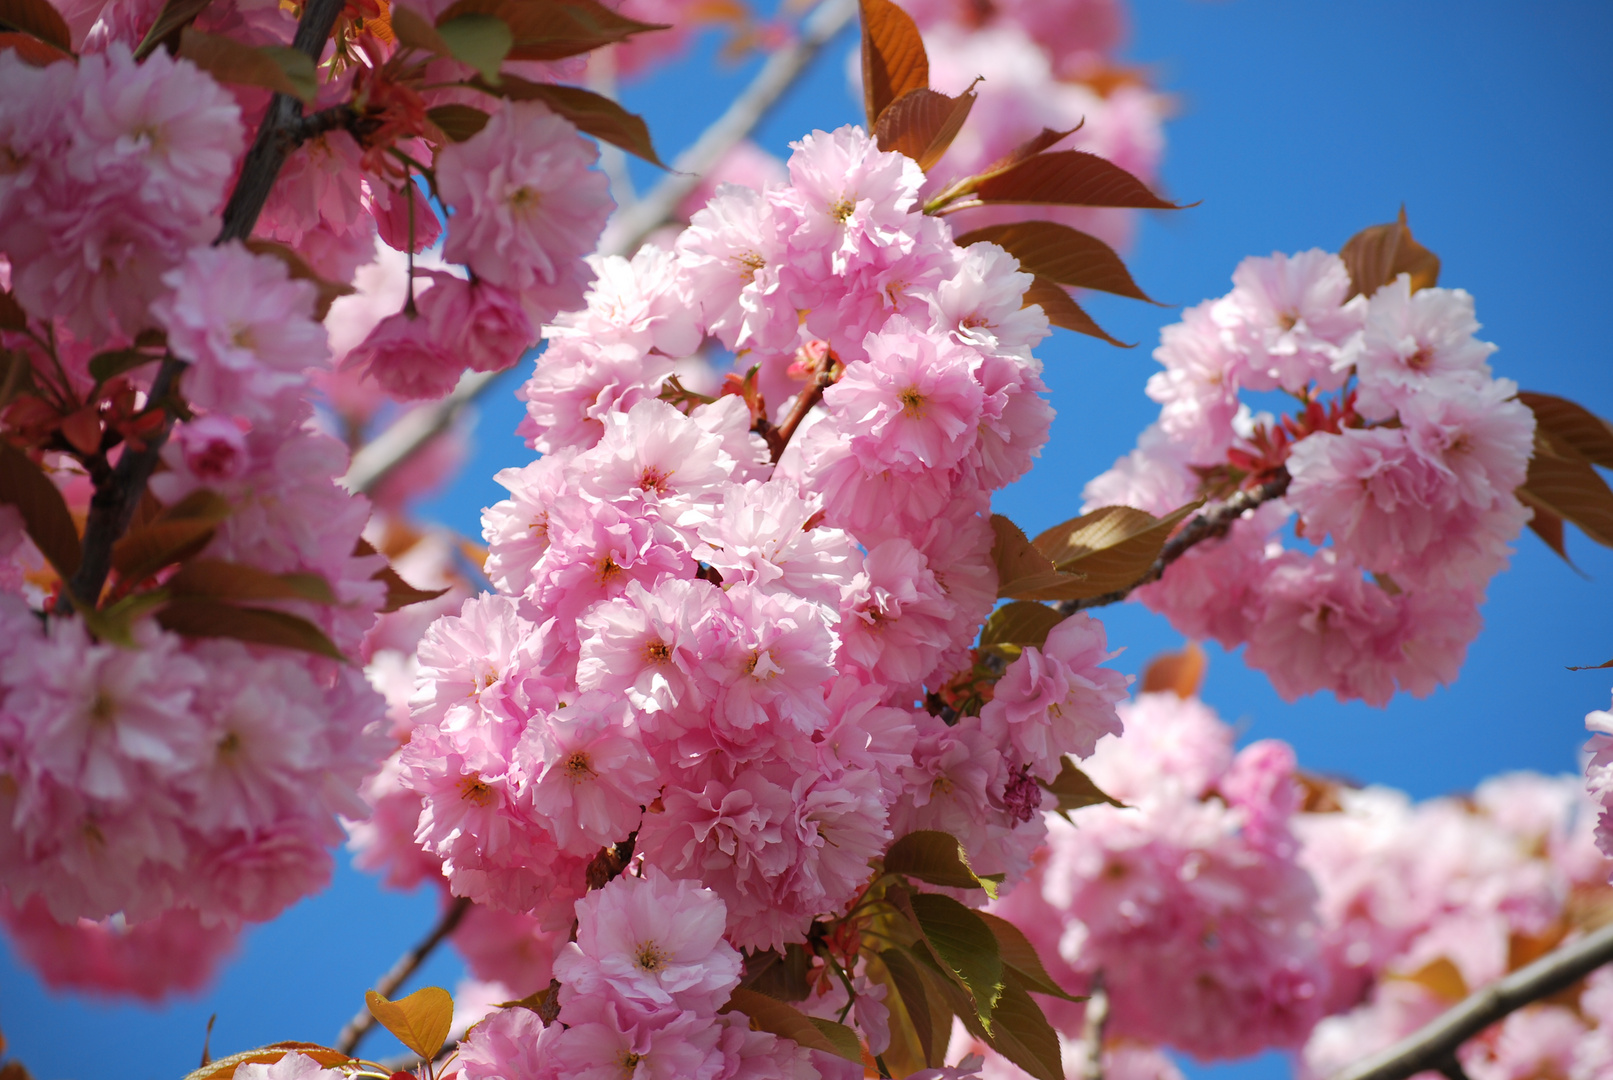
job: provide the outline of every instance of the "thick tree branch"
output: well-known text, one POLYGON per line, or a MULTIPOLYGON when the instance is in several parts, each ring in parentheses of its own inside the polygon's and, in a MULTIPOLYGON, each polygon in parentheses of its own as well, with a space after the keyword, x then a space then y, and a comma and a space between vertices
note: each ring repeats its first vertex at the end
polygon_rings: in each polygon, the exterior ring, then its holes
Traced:
POLYGON ((1144 575, 1124 589, 1094 597, 1059 602, 1056 609, 1065 614, 1108 605, 1123 601, 1136 589, 1160 579, 1169 566, 1194 546, 1206 540, 1225 536, 1232 524, 1246 512, 1283 495, 1292 480, 1286 469, 1281 469, 1273 478, 1255 488, 1237 492, 1211 511, 1195 516, 1173 537, 1164 545, 1159 556, 1144 575))
MULTIPOLYGON (((377 982, 373 989, 384 997, 390 998, 433 952, 457 927, 471 906, 469 898, 456 898, 447 906, 436 924, 427 936, 400 957, 377 982)), ((344 1054, 353 1055, 358 1045, 375 1025, 375 1019, 367 1007, 358 1011, 344 1026, 338 1037, 335 1047, 344 1054)))
MULTIPOLYGON (((629 255, 649 234, 672 218, 676 209, 726 153, 751 133, 824 47, 857 16, 857 0, 824 0, 806 19, 796 41, 774 53, 729 109, 674 161, 670 173, 640 201, 621 209, 608 227, 599 249, 600 255, 629 255)), ((355 453, 344 484, 351 491, 368 494, 429 441, 451 428, 463 410, 489 388, 498 373, 467 372, 447 399, 411 410, 355 453)))
MULTIPOLYGON (((80 567, 66 586, 59 610, 69 610, 74 600, 87 608, 96 605, 111 568, 111 548, 127 529, 140 502, 172 426, 173 414, 162 403, 174 389, 186 364, 171 355, 163 359, 147 400, 165 412, 165 422, 138 447, 126 446, 108 482, 96 486, 86 523, 80 567)), ((276 93, 247 155, 224 213, 222 229, 215 244, 249 236, 288 153, 296 145, 303 122, 302 107, 296 98, 276 93)), ((308 0, 292 44, 317 63, 346 0, 308 0)))
POLYGON ((1458 1046, 1516 1010, 1572 986, 1595 969, 1613 961, 1613 925, 1608 925, 1577 941, 1560 948, 1474 994, 1414 1034, 1387 1049, 1335 1075, 1331 1080, 1401 1080, 1428 1069, 1450 1073, 1458 1046))

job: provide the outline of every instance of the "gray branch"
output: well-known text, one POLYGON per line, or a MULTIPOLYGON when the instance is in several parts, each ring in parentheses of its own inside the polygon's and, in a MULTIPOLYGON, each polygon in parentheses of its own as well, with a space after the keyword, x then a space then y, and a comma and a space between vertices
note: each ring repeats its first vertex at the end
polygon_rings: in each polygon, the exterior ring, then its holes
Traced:
POLYGON ((1568 988, 1599 967, 1613 961, 1613 925, 1608 925, 1531 963, 1490 986, 1476 992, 1413 1035, 1335 1075, 1331 1080, 1401 1080, 1423 1071, 1448 1071, 1455 1060, 1455 1052, 1464 1042, 1518 1009, 1568 988))
POLYGON ((1145 574, 1126 588, 1099 596, 1059 602, 1056 606, 1061 613, 1068 615, 1083 610, 1122 602, 1136 589, 1160 579, 1170 565, 1197 544, 1213 538, 1224 537, 1234 523, 1246 512, 1283 495, 1292 480, 1285 467, 1271 479, 1255 488, 1237 492, 1212 510, 1194 517, 1164 545, 1159 556, 1145 574))
MULTIPOLYGON (((170 355, 162 361, 147 401, 164 412, 164 423, 138 447, 127 445, 108 481, 94 491, 87 518, 80 566, 67 584, 59 610, 70 610, 73 598, 89 608, 96 604, 111 568, 112 547, 126 531, 147 487, 172 426, 173 414, 164 404, 185 368, 184 362, 170 355)), ((224 213, 222 230, 215 244, 249 236, 288 153, 296 144, 303 119, 300 101, 277 92, 256 135, 224 213)), ((317 63, 346 0, 309 0, 296 30, 293 46, 317 63)))
POLYGON ((1078 1064, 1080 1080, 1104 1080, 1103 1055, 1106 1030, 1109 1017, 1110 1005, 1103 972, 1100 968, 1094 975, 1089 988, 1080 1043, 1081 1047, 1081 1060, 1078 1064))
MULTIPOLYGON (((771 55, 746 89, 694 144, 676 158, 669 173, 643 199, 619 211, 606 230, 598 252, 603 255, 631 254, 651 232, 671 219, 677 207, 728 152, 751 133, 829 42, 857 17, 857 0, 824 0, 804 21, 798 39, 771 55)), ((453 392, 443 400, 411 410, 355 453, 344 484, 350 490, 367 494, 430 441, 451 428, 465 408, 485 392, 498 373, 469 372, 463 376, 453 392)))

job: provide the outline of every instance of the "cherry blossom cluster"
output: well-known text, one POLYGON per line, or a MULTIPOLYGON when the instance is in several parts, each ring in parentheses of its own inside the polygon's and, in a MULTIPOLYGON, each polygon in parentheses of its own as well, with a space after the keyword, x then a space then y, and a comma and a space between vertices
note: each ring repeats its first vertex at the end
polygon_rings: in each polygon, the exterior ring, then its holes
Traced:
MULTIPOLYGON (((1422 1027, 1461 998, 1598 924, 1611 865, 1592 843, 1593 809, 1571 778, 1519 773, 1488 780, 1469 798, 1440 798, 1417 804, 1391 788, 1347 788, 1297 772, 1290 747, 1269 739, 1233 752, 1233 731, 1200 701, 1166 692, 1144 694, 1120 707, 1126 735, 1102 740, 1082 769, 1127 807, 1099 805, 1074 812, 1075 824, 1050 820, 1048 845, 1028 880, 993 907, 1025 930, 1062 986, 1081 993, 1101 970, 1111 1006, 1107 1031, 1117 1045, 1164 1046, 1206 1060, 1245 1056, 1271 1047, 1295 1051, 1300 1075, 1321 1080, 1422 1027)), ((1606 1075, 1613 1024, 1613 983, 1603 971, 1568 996, 1521 1010, 1462 1049, 1461 1061, 1475 1080, 1550 1074, 1582 1080, 1606 1075)), ((1060 1003, 1047 1010, 1063 1037, 1080 1038, 1084 1006, 1060 1003)), ((990 1054, 985 1075, 1018 1075, 990 1054)))
POLYGON ((1494 346, 1477 339, 1472 297, 1460 290, 1412 287, 1406 274, 1368 296, 1353 296, 1350 275, 1340 257, 1317 250, 1245 260, 1229 295, 1200 305, 1164 331, 1147 393, 1162 404, 1160 419, 1140 436, 1138 448, 1085 488, 1088 507, 1120 502, 1162 514, 1202 496, 1216 499, 1287 476, 1286 494, 1243 514, 1223 541, 1197 545, 1138 596, 1193 638, 1213 638, 1229 648, 1246 643, 1245 657, 1289 700, 1320 689, 1382 705, 1399 688, 1420 697, 1454 678, 1480 623, 1478 605, 1529 513, 1516 497, 1532 451, 1534 419, 1510 380, 1494 377, 1486 361, 1494 346), (1291 517, 1298 544, 1283 541, 1282 530, 1291 517))
POLYGON ((622 876, 576 902, 576 939, 563 945, 553 963, 560 985, 557 1020, 547 1024, 534 1008, 501 1008, 471 1029, 455 1061, 463 1080, 517 1076, 540 1080, 630 1072, 636 1076, 717 1080, 721 1078, 816 1080, 822 1075, 812 1061, 829 1056, 751 1027, 748 1017, 738 1012, 720 1012, 742 976, 742 955, 724 939, 727 923, 724 904, 716 894, 689 881, 671 880, 650 869, 644 877, 622 876))
MULTIPOLYGON (((340 487, 349 449, 313 423, 316 397, 376 411, 362 376, 399 398, 446 394, 462 372, 511 366, 559 309, 580 305, 593 271, 580 256, 594 246, 611 205, 593 144, 546 106, 442 87, 472 72, 449 58, 422 57, 348 11, 320 64, 319 108, 365 110, 363 123, 322 125, 292 150, 248 241, 216 242, 251 134, 270 112, 267 89, 222 82, 163 45, 141 45, 158 13, 150 4, 78 4, 65 13, 77 57, 52 63, 12 46, 0 55, 0 279, 6 371, 0 438, 24 454, 79 519, 126 481, 118 464, 170 430, 107 587, 74 613, 56 551, 40 550, 29 506, 0 505, 0 873, 6 922, 53 982, 148 995, 199 983, 243 921, 265 920, 328 882, 342 820, 368 816, 359 789, 387 752, 385 702, 350 659, 410 652, 422 626, 374 625, 389 593, 369 501, 340 487), (441 238, 448 263, 403 274, 389 312, 350 311, 368 332, 338 342, 349 370, 333 372, 324 306, 356 278, 441 238), (427 121, 427 107, 473 100, 488 122, 456 142, 427 121), (417 182, 425 174, 452 217, 446 230, 417 182), (195 947, 171 951, 167 965, 142 960, 189 932, 195 947), (159 366, 180 372, 173 385, 153 383, 159 366)), ((191 28, 250 46, 290 44, 296 12, 219 0, 191 28)), ((522 62, 509 67, 536 81, 579 66, 522 62)))
MULTIPOLYGON (((475 971, 525 991, 568 976, 563 945, 577 905, 595 904, 589 877, 620 871, 699 886, 721 901, 723 938, 737 949, 783 949, 848 909, 892 839, 923 828, 955 834, 978 873, 1021 876, 1043 834, 1040 785, 1118 726, 1125 678, 1109 669, 1102 624, 1079 615, 1008 667, 998 701, 958 715, 937 700, 955 678, 975 671, 974 642, 997 594, 988 497, 1028 468, 1052 419, 1030 347, 1048 332, 1040 308, 1021 308, 1029 276, 990 244, 958 249, 945 222, 916 212, 923 176, 911 160, 878 150, 858 128, 807 136, 789 162, 790 182, 765 189, 723 187, 670 251, 645 247, 633 259, 601 258, 586 307, 556 319, 527 387, 525 433, 542 458, 498 475, 512 496, 484 513, 488 577, 497 589, 430 627, 421 643, 410 740, 373 789, 384 809, 357 836, 364 864, 416 881, 436 858, 453 894, 476 900, 465 938, 475 971), (675 373, 711 336, 743 357, 716 399, 687 390, 675 373)), ((879 991, 851 964, 855 1000, 824 971, 822 1011, 851 1010, 870 1046, 884 1046, 879 991)))

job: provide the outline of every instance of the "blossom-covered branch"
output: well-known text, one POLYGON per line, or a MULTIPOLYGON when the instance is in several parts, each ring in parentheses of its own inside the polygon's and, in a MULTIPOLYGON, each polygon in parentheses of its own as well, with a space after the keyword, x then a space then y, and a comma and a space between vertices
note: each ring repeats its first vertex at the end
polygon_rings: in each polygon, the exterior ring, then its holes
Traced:
MULTIPOLYGON (((449 935, 453 933, 470 909, 471 902, 464 898, 456 898, 446 906, 434 927, 423 939, 402 955, 377 982, 374 988, 381 996, 390 998, 449 935)), ((359 1044, 375 1025, 376 1020, 369 1008, 359 1010, 344 1026, 335 1045, 344 1054, 353 1054, 359 1044)))
POLYGON ((1566 989, 1600 967, 1613 961, 1613 925, 1609 925, 1549 954, 1472 995, 1416 1033, 1335 1076, 1332 1080, 1402 1080, 1422 1071, 1441 1068, 1464 1042, 1521 1008, 1566 989))

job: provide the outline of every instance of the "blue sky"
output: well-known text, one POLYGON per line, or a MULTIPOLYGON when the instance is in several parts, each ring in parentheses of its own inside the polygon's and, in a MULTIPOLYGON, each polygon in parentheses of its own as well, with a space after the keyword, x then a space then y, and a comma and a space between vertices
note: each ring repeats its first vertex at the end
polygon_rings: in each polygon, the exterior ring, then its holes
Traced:
MULTIPOLYGON (((1163 187, 1198 208, 1146 221, 1129 261, 1140 284, 1158 299, 1184 305, 1227 292, 1232 269, 1244 255, 1338 246, 1360 227, 1390 219, 1404 202, 1419 239, 1443 257, 1442 283, 1472 291, 1498 373, 1613 416, 1613 356, 1606 324, 1613 313, 1613 214, 1608 205, 1613 154, 1613 7, 1603 2, 1224 0, 1135 0, 1129 60, 1149 65, 1180 107, 1169 129, 1163 187)), ((1485 776, 1513 769, 1575 771, 1585 711, 1607 707, 1613 672, 1568 672, 1565 667, 1613 657, 1613 554, 1575 534, 1568 540, 1581 577, 1526 533, 1512 567, 1493 582, 1481 635, 1457 684, 1420 702, 1401 697, 1382 710, 1313 698, 1287 705, 1257 675, 1215 648, 1203 695, 1249 739, 1280 736, 1294 744, 1305 768, 1402 787, 1421 797, 1470 788, 1485 776)), ((38 1078, 176 1078, 195 1066, 208 1014, 219 1014, 212 1045, 222 1053, 282 1038, 331 1039, 376 977, 434 918, 431 896, 387 894, 345 867, 332 890, 251 934, 212 992, 158 1010, 49 995, 0 947, 0 1029, 38 1078)), ((1158 331, 1177 311, 1095 297, 1092 311, 1118 337, 1143 344, 1127 352, 1061 332, 1042 351, 1059 417, 1039 468, 999 497, 997 507, 1033 533, 1077 512, 1081 485, 1128 449, 1158 409, 1142 393, 1158 331)), ((627 105, 646 114, 665 157, 692 139, 751 71, 713 63, 709 49, 625 94, 627 105)), ((491 473, 531 456, 510 433, 519 415, 508 377, 481 412, 477 453, 461 482, 427 508, 444 522, 474 534, 481 506, 500 496, 491 473)), ((802 133, 860 119, 842 78, 849 35, 762 128, 759 141, 777 154, 802 133)), ((1161 619, 1131 605, 1102 612, 1127 672, 1182 641, 1161 619)), ((1261 1060, 1190 1071, 1217 1080, 1277 1080, 1287 1069, 1275 1054, 1261 1060)), ((446 956, 429 965, 424 981, 452 986, 458 967, 446 956)))

